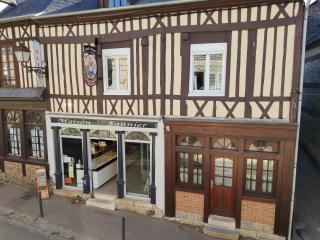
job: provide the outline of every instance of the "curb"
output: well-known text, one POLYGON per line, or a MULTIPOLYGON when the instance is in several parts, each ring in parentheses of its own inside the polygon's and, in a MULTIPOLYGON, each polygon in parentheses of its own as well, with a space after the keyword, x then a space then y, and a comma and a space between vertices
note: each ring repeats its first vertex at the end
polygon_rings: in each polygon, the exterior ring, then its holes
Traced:
POLYGON ((47 239, 52 240, 99 240, 95 238, 88 235, 81 234, 77 233, 70 229, 66 229, 60 226, 50 223, 46 220, 42 218, 38 217, 31 216, 31 215, 18 212, 13 209, 8 208, 4 207, 0 207, 0 220, 2 220, 33 233, 44 235, 47 239))

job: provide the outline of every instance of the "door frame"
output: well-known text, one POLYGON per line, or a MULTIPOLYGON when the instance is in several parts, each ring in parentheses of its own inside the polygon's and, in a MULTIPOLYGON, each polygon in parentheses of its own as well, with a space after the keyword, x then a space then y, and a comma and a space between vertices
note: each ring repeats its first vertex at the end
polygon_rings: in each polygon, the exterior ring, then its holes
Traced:
MULTIPOLYGON (((124 187, 124 196, 127 198, 134 198, 144 200, 150 200, 150 196, 148 195, 144 195, 135 193, 127 192, 127 177, 126 179, 127 173, 126 164, 127 160, 126 159, 125 144, 127 143, 131 143, 148 144, 150 153, 149 156, 149 178, 151 181, 152 175, 152 140, 151 136, 148 132, 144 132, 138 131, 148 136, 149 137, 149 141, 141 140, 136 140, 126 139, 126 135, 130 134, 132 132, 139 132, 137 131, 127 131, 123 139, 123 142, 118 144, 123 144, 123 166, 124 182, 125 180, 124 187)), ((151 183, 149 181, 149 187, 151 183)))
POLYGON ((238 181, 240 173, 239 172, 239 162, 241 162, 241 157, 240 157, 238 152, 224 151, 220 151, 210 152, 209 157, 209 167, 210 165, 209 175, 208 182, 209 180, 208 199, 209 199, 208 204, 208 216, 212 214, 213 214, 221 216, 222 215, 218 213, 214 213, 214 211, 212 208, 212 202, 213 200, 211 196, 212 196, 213 187, 211 187, 211 179, 213 179, 214 175, 214 169, 211 168, 214 166, 213 160, 214 162, 216 158, 222 157, 225 158, 229 158, 233 160, 233 176, 232 180, 233 186, 233 199, 234 197, 233 204, 233 208, 234 212, 233 216, 229 216, 225 215, 227 217, 231 217, 237 219, 238 219, 238 207, 240 199, 239 200, 238 195, 237 193, 240 186, 241 188, 242 184, 243 183, 238 181))

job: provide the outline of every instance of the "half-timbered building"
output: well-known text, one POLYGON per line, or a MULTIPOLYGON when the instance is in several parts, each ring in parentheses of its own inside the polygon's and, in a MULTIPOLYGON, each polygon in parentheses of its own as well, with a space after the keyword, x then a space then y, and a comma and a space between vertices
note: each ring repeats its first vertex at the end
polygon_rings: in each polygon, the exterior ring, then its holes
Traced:
MULTIPOLYGON (((211 230, 229 229, 233 233, 251 234, 254 230, 264 237, 273 235, 288 236, 294 167, 304 5, 298 0, 184 1, 65 1, 51 0, 34 6, 35 0, 28 0, 15 3, 0 14, 1 79, 0 100, 0 143, 1 169, 16 177, 27 175, 40 165, 45 166, 57 189, 80 189, 87 193, 94 191, 97 198, 103 196, 117 208, 127 208, 126 204, 150 208, 149 214, 159 211, 168 217, 173 217, 195 223, 208 223, 211 230)), ((93 204, 99 205, 97 200, 88 200, 93 204)))

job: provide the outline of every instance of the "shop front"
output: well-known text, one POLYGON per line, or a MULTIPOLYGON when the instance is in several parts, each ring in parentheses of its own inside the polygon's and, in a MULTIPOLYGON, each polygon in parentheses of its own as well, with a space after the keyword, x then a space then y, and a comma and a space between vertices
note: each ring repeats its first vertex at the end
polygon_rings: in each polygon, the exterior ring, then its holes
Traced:
POLYGON ((292 194, 285 189, 291 189, 292 183, 292 174, 287 172, 293 165, 296 131, 296 125, 287 123, 274 123, 266 122, 257 124, 252 122, 247 122, 191 121, 168 119, 165 123, 166 197, 166 216, 181 218, 194 222, 208 222, 209 218, 223 217, 235 222, 237 228, 261 226, 273 233, 277 233, 286 228, 282 220, 288 212, 290 204, 287 200, 292 194))
POLYGON ((163 136, 162 123, 161 119, 153 118, 141 118, 137 119, 129 118, 113 118, 97 116, 83 116, 67 114, 57 114, 47 113, 46 116, 48 124, 47 128, 48 132, 48 146, 54 146, 48 149, 49 153, 50 174, 55 180, 55 184, 57 189, 83 190, 84 194, 93 191, 100 193, 117 195, 118 199, 126 197, 147 200, 154 204, 164 205, 164 180, 163 171, 156 171, 156 169, 163 169, 164 161, 163 136), (157 148, 157 154, 154 152, 157 148))

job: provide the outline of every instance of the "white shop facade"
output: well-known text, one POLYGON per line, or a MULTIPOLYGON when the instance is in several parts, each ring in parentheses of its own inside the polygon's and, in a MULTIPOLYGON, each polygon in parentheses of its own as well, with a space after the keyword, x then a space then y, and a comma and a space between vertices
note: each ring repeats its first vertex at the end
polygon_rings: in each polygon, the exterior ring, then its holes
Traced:
POLYGON ((47 134, 49 173, 55 183, 57 189, 83 190, 84 193, 90 193, 91 191, 117 195, 118 198, 131 198, 141 200, 149 201, 154 204, 160 209, 164 209, 164 143, 163 122, 161 118, 149 117, 114 117, 97 115, 79 114, 63 114, 46 112, 47 134))

